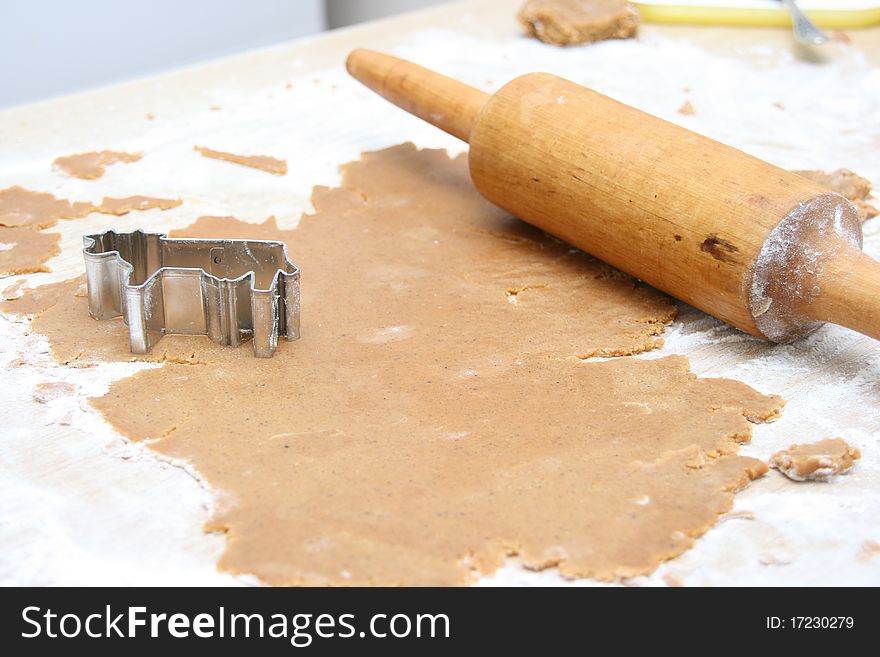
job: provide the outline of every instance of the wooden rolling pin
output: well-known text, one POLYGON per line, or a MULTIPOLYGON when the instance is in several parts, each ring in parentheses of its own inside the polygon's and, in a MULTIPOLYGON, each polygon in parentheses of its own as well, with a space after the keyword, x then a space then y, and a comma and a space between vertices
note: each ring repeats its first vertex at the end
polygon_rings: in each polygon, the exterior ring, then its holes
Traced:
POLYGON ((849 201, 814 182, 556 76, 537 72, 516 78, 491 95, 401 59, 368 50, 354 50, 346 60, 349 73, 389 101, 470 144, 469 169, 477 190, 492 203, 630 274, 749 333, 781 343, 800 338, 826 322, 834 322, 880 340, 880 264, 861 252, 862 233, 857 211, 849 201))

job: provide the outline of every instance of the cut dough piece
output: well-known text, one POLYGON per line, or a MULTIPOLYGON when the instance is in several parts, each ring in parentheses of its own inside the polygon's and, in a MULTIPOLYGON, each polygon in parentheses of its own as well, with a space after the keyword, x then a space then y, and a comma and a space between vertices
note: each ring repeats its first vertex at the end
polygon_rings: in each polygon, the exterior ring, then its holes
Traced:
POLYGON ((118 163, 129 163, 139 161, 142 157, 142 153, 131 153, 108 150, 82 153, 56 158, 52 164, 66 175, 83 179, 96 179, 102 177, 106 170, 106 166, 118 163))
POLYGON ((85 216, 94 210, 91 203, 80 202, 74 203, 63 199, 59 199, 49 193, 32 191, 18 186, 0 190, 0 226, 14 227, 27 226, 39 229, 54 226, 60 219, 77 218, 85 216))
POLYGON ((180 205, 183 201, 139 196, 121 198, 104 198, 99 207, 86 202, 72 202, 57 198, 49 193, 32 191, 18 186, 0 190, 0 276, 49 271, 44 263, 59 252, 60 235, 52 233, 42 233, 40 229, 56 225, 59 220, 81 218, 93 212, 117 215, 122 215, 135 210, 141 211, 155 208, 166 210, 180 205))
POLYGON ((132 211, 145 211, 151 209, 158 209, 163 211, 177 207, 182 204, 182 200, 178 199, 168 199, 149 197, 137 195, 121 198, 115 198, 105 197, 102 201, 100 205, 95 207, 93 211, 104 214, 110 214, 118 216, 127 214, 132 211))
POLYGON ((287 161, 264 155, 245 156, 221 151, 214 150, 201 146, 196 146, 193 148, 205 157, 215 159, 222 160, 265 171, 277 175, 284 175, 287 171, 287 161))
POLYGON ((820 170, 795 170, 794 173, 810 179, 831 189, 837 193, 852 201, 865 200, 871 191, 870 181, 847 169, 838 169, 830 173, 820 170))
POLYGON ((537 38, 546 43, 557 45, 569 45, 593 42, 610 39, 629 38, 636 36, 639 23, 638 11, 632 4, 624 0, 528 0, 518 13, 518 20, 525 28, 529 36, 537 38))
POLYGON ((60 253, 60 235, 56 233, 45 233, 28 226, 10 227, 0 226, 0 276, 50 271, 45 264, 50 258, 60 253))
POLYGON ((189 464, 216 494, 216 509, 207 529, 226 533, 223 570, 256 576, 269 584, 460 584, 495 570, 512 553, 531 568, 558 566, 563 575, 613 578, 645 573, 686 549, 730 508, 734 492, 767 470, 763 462, 735 455, 740 443, 750 439, 750 419, 774 418, 782 402, 732 380, 696 378, 683 357, 585 362, 577 355, 636 352, 652 348, 675 311, 669 299, 502 212, 481 198, 468 178, 466 159, 407 145, 369 154, 344 167, 341 189, 315 188, 315 211, 292 230, 207 216, 175 236, 282 239, 304 273, 302 339, 280 345, 272 359, 255 359, 249 348, 220 347, 204 337, 166 336, 149 356, 130 355, 123 322, 91 320, 75 280, 40 294, 1 304, 2 309, 38 309, 31 329, 48 336, 55 356, 70 363, 139 359, 201 364, 157 367, 112 384, 108 394, 92 403, 121 434, 189 464), (507 298, 510 289, 525 290, 514 305, 507 298))
POLYGON ((850 446, 841 438, 831 438, 808 444, 794 444, 787 449, 774 454, 771 458, 771 465, 789 478, 796 481, 817 480, 826 480, 835 475, 847 472, 853 467, 855 461, 861 457, 860 451, 850 446))
POLYGON ((36 192, 16 186, 11 188, 0 190, 0 226, 14 227, 27 226, 39 229, 54 226, 61 219, 80 218, 94 212, 117 215, 124 215, 134 210, 143 211, 155 208, 166 210, 181 205, 181 199, 164 199, 137 195, 121 198, 105 197, 99 205, 83 202, 72 203, 48 193, 36 192))
POLYGON ((838 169, 830 173, 820 170, 797 170, 793 172, 810 179, 845 197, 856 205, 860 217, 863 222, 880 214, 880 210, 868 202, 871 190, 871 184, 869 180, 847 169, 838 169))
POLYGON ((679 114, 688 116, 696 114, 696 111, 691 101, 685 101, 678 109, 677 111, 679 114))

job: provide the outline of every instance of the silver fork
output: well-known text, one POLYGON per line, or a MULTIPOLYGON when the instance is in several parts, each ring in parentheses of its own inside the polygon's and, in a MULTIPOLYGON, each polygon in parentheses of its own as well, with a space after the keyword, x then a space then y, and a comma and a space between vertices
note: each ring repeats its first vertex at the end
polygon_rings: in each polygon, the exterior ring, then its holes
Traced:
POLYGON ((803 44, 814 45, 818 45, 828 41, 829 37, 808 18, 798 6, 794 0, 781 0, 792 16, 794 34, 797 41, 803 44))

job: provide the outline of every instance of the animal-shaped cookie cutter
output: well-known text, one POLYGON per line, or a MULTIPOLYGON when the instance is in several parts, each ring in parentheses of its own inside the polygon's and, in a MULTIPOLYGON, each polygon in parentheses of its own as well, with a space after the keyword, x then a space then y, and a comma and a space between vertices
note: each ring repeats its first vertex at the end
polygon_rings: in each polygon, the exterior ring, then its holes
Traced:
POLYGON ((218 344, 237 346, 252 336, 255 357, 272 357, 280 335, 294 341, 300 337, 300 269, 288 259, 285 243, 275 241, 167 238, 164 234, 143 232, 119 233, 111 231, 83 237, 90 315, 99 320, 122 316, 128 327, 131 353, 147 354, 165 334, 205 335, 218 344))

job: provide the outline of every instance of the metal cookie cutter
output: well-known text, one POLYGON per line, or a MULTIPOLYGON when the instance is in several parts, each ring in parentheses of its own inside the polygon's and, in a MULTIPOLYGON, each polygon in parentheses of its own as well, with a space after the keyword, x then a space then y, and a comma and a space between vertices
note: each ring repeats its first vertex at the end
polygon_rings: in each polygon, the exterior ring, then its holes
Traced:
POLYGON ((237 346, 252 335, 255 357, 272 357, 280 335, 294 341, 300 337, 300 269, 288 259, 283 242, 248 240, 170 239, 163 234, 142 232, 118 233, 111 231, 83 237, 90 315, 99 320, 122 316, 129 329, 131 352, 148 353, 164 334, 206 335, 219 344, 237 346))

